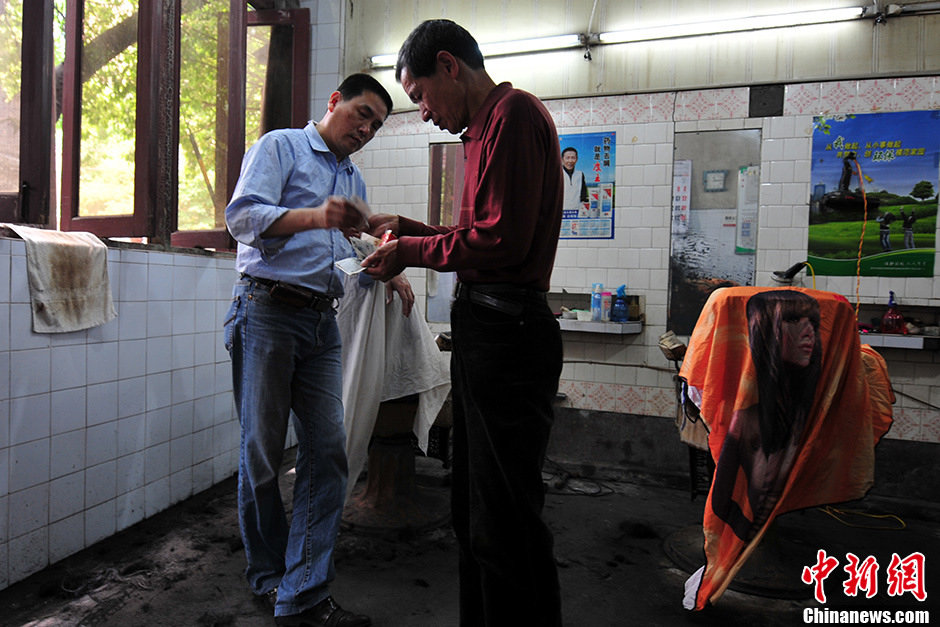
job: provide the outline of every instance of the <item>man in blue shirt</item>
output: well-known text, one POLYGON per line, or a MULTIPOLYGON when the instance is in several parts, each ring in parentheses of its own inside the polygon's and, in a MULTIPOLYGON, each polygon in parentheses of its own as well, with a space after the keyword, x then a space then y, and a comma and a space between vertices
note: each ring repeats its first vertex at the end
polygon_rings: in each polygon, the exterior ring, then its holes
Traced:
POLYGON ((232 359, 234 397, 242 427, 238 479, 238 512, 247 561, 246 576, 253 593, 273 606, 277 625, 309 627, 366 627, 371 620, 338 607, 327 589, 334 576, 333 551, 344 502, 347 474, 342 398, 341 341, 335 317, 335 300, 343 295, 343 277, 333 263, 354 254, 346 237, 367 227, 365 208, 366 189, 362 175, 348 157, 372 139, 393 107, 389 93, 372 77, 358 73, 347 78, 329 98, 326 115, 302 129, 280 129, 265 134, 245 155, 240 177, 226 211, 227 228, 238 243, 236 269, 241 274, 233 289, 233 300, 225 322, 225 342, 232 359), (292 518, 288 524, 278 484, 290 412, 298 440, 292 518))

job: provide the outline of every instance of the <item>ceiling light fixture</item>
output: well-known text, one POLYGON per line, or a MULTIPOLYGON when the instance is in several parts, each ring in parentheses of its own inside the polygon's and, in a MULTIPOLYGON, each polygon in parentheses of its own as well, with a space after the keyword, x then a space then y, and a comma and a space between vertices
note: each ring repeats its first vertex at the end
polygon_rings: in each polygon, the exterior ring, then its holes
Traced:
MULTIPOLYGON (((572 34, 480 44, 480 50, 485 58, 578 48, 588 48, 585 58, 590 59, 590 45, 627 43, 779 28, 844 21, 860 18, 866 15, 869 8, 858 6, 840 8, 812 10, 788 13, 747 16, 689 23, 639 27, 634 29, 606 32, 598 34, 572 34)), ((397 54, 382 54, 373 56, 369 59, 372 69, 393 68, 397 61, 397 54)))
MULTIPOLYGON (((485 58, 559 50, 582 47, 582 36, 577 34, 568 34, 563 35, 480 44, 480 50, 485 58)), ((374 55, 370 59, 371 66, 376 69, 393 67, 397 61, 397 54, 374 55)))
POLYGON ((867 12, 866 7, 855 7, 815 10, 790 13, 761 15, 677 24, 643 27, 633 29, 607 32, 598 35, 598 43, 605 44, 636 42, 758 30, 827 23, 850 20, 862 17, 867 12))

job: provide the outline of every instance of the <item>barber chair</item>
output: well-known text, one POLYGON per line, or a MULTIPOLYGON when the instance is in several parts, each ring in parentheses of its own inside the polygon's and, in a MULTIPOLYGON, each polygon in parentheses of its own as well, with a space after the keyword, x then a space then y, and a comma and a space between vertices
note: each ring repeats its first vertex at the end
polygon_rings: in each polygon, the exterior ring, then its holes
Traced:
MULTIPOLYGON (((700 457, 707 454, 706 467, 714 484, 697 486, 694 477, 692 493, 708 492, 702 524, 679 530, 668 537, 663 548, 674 562, 692 575, 686 585, 686 602, 714 604, 726 588, 773 598, 803 598, 812 595, 813 589, 800 580, 803 567, 813 565, 818 548, 839 552, 850 540, 844 528, 815 507, 862 498, 873 483, 874 447, 890 425, 894 399, 884 360, 868 346, 860 345, 854 312, 846 299, 840 295, 802 288, 748 287, 722 288, 712 293, 705 305, 685 351, 673 337, 661 337, 661 347, 668 360, 683 361, 677 373, 679 435, 700 457), (751 410, 759 400, 757 380, 766 376, 751 356, 768 354, 749 345, 749 300, 759 295, 755 303, 797 299, 816 304, 819 322, 815 334, 817 345, 813 403, 797 437, 798 451, 778 479, 781 490, 764 520, 743 528, 734 508, 747 513, 751 508, 747 474, 736 462, 753 450, 740 442, 752 442, 757 416, 751 410), (720 483, 715 466, 728 441, 733 445, 720 483), (803 295, 782 294, 783 289, 803 295)), ((764 325, 755 337, 768 338, 766 325, 780 323, 772 314, 760 314, 755 304, 754 323, 764 325)))

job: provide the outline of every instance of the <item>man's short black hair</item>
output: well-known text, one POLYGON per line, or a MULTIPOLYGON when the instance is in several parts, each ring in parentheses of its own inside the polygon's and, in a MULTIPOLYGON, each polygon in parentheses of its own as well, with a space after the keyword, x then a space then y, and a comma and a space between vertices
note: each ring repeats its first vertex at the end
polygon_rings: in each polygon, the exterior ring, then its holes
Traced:
POLYGON ((472 69, 483 69, 484 59, 476 41, 468 31, 451 20, 441 19, 424 21, 414 29, 402 45, 399 52, 395 73, 396 81, 400 81, 402 71, 406 68, 413 77, 419 78, 433 75, 436 69, 436 56, 439 51, 446 51, 464 62, 472 69))
POLYGON ((393 106, 392 99, 387 90, 373 77, 367 74, 361 73, 356 73, 345 78, 337 89, 344 100, 348 100, 360 96, 363 92, 368 91, 376 94, 382 99, 387 108, 386 117, 391 113, 393 106))
POLYGON ((574 152, 577 157, 578 153, 577 149, 571 146, 569 146, 564 148, 561 152, 562 155, 567 152, 574 152))

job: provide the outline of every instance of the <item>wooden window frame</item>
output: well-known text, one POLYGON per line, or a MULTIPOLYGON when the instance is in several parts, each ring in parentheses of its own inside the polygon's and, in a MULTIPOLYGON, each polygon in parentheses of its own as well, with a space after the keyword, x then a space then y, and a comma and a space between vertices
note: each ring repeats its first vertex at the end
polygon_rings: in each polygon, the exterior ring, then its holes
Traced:
POLYGON ((137 38, 138 58, 136 98, 136 130, 134 176, 134 209, 132 215, 84 217, 79 215, 79 185, 81 118, 81 49, 84 0, 68 0, 66 16, 66 57, 63 82, 63 120, 61 229, 65 231, 88 231, 102 237, 148 237, 153 244, 167 244, 167 221, 175 222, 176 189, 175 185, 167 185, 167 178, 175 182, 176 148, 178 141, 178 122, 173 118, 178 108, 178 91, 170 86, 178 83, 179 5, 173 0, 139 0, 137 38))
MULTIPOLYGON (((245 118, 246 99, 245 88, 247 44, 247 28, 255 26, 286 26, 292 29, 291 98, 291 114, 290 125, 299 128, 305 126, 309 117, 310 22, 308 9, 279 10, 272 9, 240 12, 237 21, 233 6, 230 39, 231 58, 240 62, 229 64, 228 89, 228 111, 241 112, 227 119, 227 137, 226 165, 228 172, 226 198, 231 198, 242 162, 246 135, 245 118)), ((219 249, 233 249, 235 244, 225 227, 195 231, 174 231, 171 236, 171 245, 183 247, 201 247, 219 249)))
MULTIPOLYGON (((179 0, 138 0, 138 66, 134 192, 133 214, 91 217, 78 215, 81 118, 80 50, 83 0, 68 0, 66 18, 66 61, 63 78, 62 109, 63 121, 61 229, 88 231, 102 237, 146 237, 150 243, 159 246, 199 247, 229 250, 235 245, 225 229, 177 231, 178 191, 180 6, 179 0)), ((232 61, 228 66, 227 106, 230 114, 226 123, 227 149, 225 165, 229 173, 226 197, 231 197, 244 154, 245 134, 245 59, 247 43, 246 28, 250 25, 287 25, 293 29, 292 64, 292 125, 304 126, 309 110, 309 87, 310 24, 308 9, 279 10, 267 9, 268 2, 252 2, 253 6, 263 5, 261 10, 249 12, 246 0, 230 0, 230 52, 232 61)), ((24 41, 38 41, 48 48, 49 79, 45 88, 52 103, 52 0, 41 0, 48 13, 42 15, 44 32, 49 36, 27 37, 27 25, 24 17, 24 41)), ((51 173, 52 127, 40 119, 37 128, 45 128, 50 141, 42 165, 35 171, 51 173)), ((32 196, 28 196, 27 209, 41 217, 32 206, 32 196)), ((39 180, 23 189, 43 189, 39 180)), ((36 141, 37 151, 42 159, 42 144, 36 141)), ((27 56, 24 42, 24 75, 27 56)), ((30 114, 43 117, 41 109, 30 114)))
POLYGON ((51 209, 54 205, 54 186, 52 164, 55 116, 54 105, 53 0, 35 0, 24 4, 22 29, 19 164, 19 184, 16 193, 0 193, 0 221, 45 226, 51 225, 51 209))

